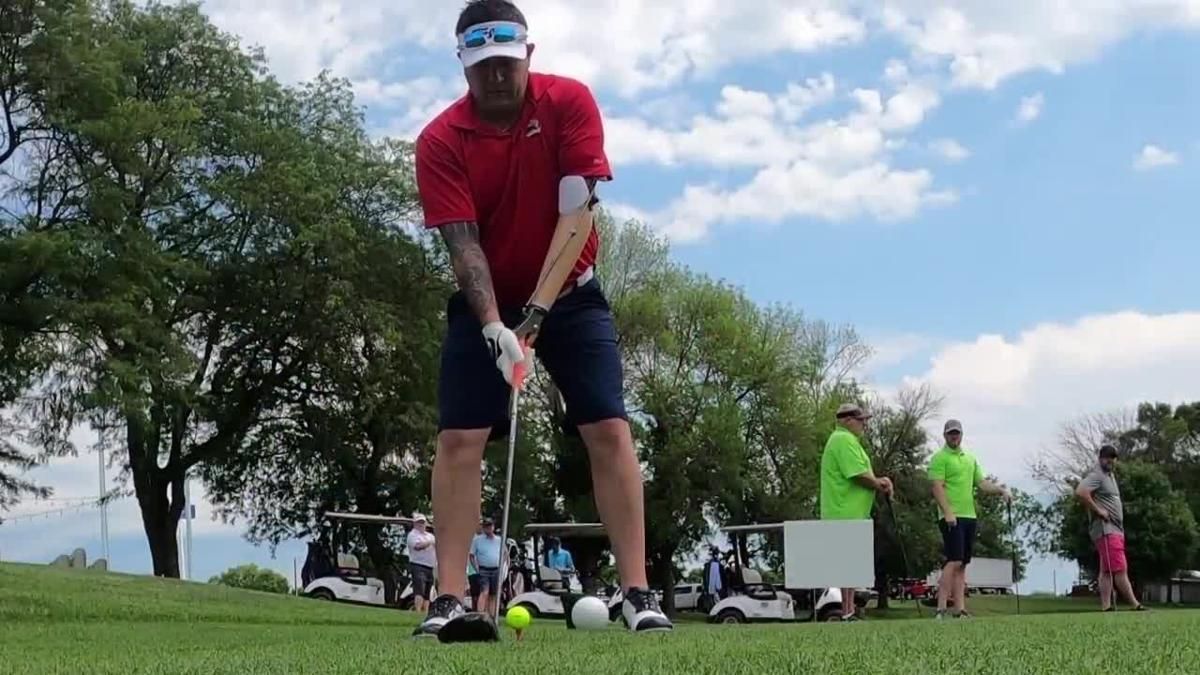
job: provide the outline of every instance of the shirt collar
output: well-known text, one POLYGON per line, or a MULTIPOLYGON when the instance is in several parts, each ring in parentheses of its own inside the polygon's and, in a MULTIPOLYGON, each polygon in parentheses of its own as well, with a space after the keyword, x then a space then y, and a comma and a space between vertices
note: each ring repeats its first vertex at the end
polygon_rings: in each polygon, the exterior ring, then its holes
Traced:
MULTIPOLYGON (((450 125, 457 128, 473 131, 492 130, 483 124, 475 113, 473 100, 468 90, 451 108, 448 120, 450 125)), ((531 105, 540 102, 546 93, 547 83, 544 77, 537 73, 530 72, 522 114, 513 128, 521 128, 530 113, 531 105)), ((513 130, 502 132, 492 132, 500 135, 506 135, 513 130)))

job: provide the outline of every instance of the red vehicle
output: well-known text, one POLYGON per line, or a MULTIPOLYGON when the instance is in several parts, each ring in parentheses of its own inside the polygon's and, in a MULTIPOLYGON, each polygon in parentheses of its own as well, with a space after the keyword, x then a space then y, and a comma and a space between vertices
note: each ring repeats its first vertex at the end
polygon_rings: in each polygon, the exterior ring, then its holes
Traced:
POLYGON ((892 584, 892 597, 900 599, 924 599, 931 596, 937 589, 927 584, 926 579, 900 579, 892 584))

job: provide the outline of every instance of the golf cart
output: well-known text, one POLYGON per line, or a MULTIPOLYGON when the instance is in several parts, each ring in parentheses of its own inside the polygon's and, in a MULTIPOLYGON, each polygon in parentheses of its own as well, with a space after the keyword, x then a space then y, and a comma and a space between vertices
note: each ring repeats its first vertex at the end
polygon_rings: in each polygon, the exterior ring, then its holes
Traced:
MULTIPOLYGON (((764 583, 760 571, 746 566, 749 561, 743 560, 742 553, 746 548, 746 537, 756 534, 784 534, 786 523, 772 523, 722 527, 721 532, 729 538, 733 546, 733 582, 728 596, 715 603, 708 612, 708 623, 736 624, 749 622, 840 621, 842 617, 842 596, 839 588, 821 588, 815 584, 796 584, 794 570, 788 570, 788 580, 783 584, 764 583)), ((789 559, 788 546, 784 547, 784 570, 797 563, 789 559)))
POLYGON ((304 595, 319 599, 377 606, 391 606, 403 609, 411 607, 413 602, 412 589, 407 573, 403 568, 396 570, 396 588, 401 589, 395 602, 388 603, 383 580, 363 570, 356 555, 339 550, 339 544, 344 544, 345 538, 340 536, 345 527, 359 525, 403 526, 410 529, 413 525, 412 518, 348 513, 326 512, 323 517, 323 528, 317 540, 310 543, 301 575, 304 595))
MULTIPOLYGON (((578 580, 570 579, 565 582, 561 573, 544 564, 544 538, 555 537, 560 539, 607 538, 606 531, 601 523, 532 523, 523 528, 531 543, 533 555, 531 560, 524 561, 523 567, 527 572, 532 569, 532 581, 524 591, 513 595, 504 608, 523 607, 533 616, 565 617, 564 598, 569 595, 576 596, 584 591, 578 580)), ((598 595, 609 608, 610 621, 620 616, 621 595, 618 589, 611 589, 598 595)))

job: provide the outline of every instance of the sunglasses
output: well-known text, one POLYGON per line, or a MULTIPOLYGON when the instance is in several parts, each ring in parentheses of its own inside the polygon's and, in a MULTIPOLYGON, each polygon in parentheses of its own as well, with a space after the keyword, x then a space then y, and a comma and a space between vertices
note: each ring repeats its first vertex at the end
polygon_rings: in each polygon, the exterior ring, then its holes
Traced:
POLYGON ((513 26, 502 25, 498 26, 486 26, 472 29, 463 36, 463 47, 470 49, 476 49, 484 46, 489 43, 504 44, 516 42, 523 38, 522 32, 513 26))

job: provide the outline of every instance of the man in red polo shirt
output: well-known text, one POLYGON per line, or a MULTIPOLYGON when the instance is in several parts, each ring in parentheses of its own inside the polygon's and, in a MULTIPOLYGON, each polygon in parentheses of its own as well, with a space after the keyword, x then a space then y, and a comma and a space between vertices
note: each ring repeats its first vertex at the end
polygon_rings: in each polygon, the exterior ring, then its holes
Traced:
MULTIPOLYGON (((506 433, 513 368, 527 359, 521 342, 529 343, 564 398, 568 426, 577 429, 589 451, 596 505, 613 545, 625 599, 621 610, 631 631, 671 630, 646 581, 642 479, 624 406, 622 366, 611 311, 593 271, 598 241, 591 219, 597 181, 611 180, 598 107, 588 87, 573 79, 528 71, 533 45, 527 42, 527 23, 521 11, 508 0, 473 0, 462 10, 455 31, 469 91, 425 127, 416 142, 416 174, 427 228, 438 228, 449 250, 459 289, 449 299, 439 385, 439 432, 432 484, 433 513, 437 528, 438 588, 442 590, 414 635, 437 635, 452 620, 467 616, 462 605, 468 547, 480 516, 481 460, 487 440, 506 433)), ((495 625, 479 620, 471 639, 495 639, 495 625)))

